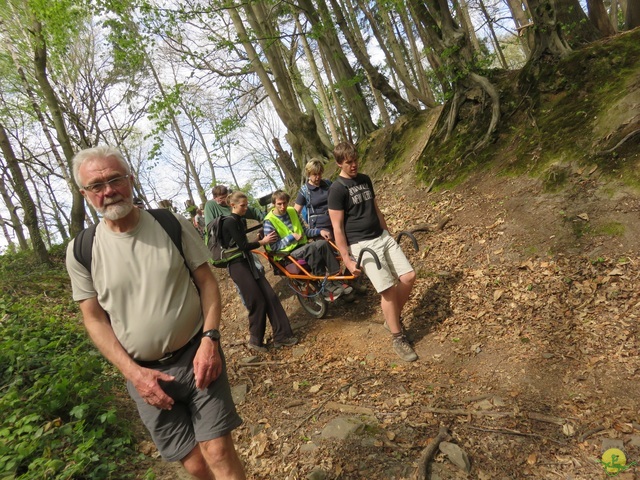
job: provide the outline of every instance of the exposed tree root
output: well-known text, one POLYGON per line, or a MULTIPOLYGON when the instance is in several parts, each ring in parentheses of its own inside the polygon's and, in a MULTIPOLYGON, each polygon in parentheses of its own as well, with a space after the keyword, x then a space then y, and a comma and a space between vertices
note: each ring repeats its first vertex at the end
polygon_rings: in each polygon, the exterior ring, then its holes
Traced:
POLYGON ((428 477, 428 467, 429 463, 435 454, 441 442, 446 441, 450 438, 447 427, 441 427, 438 434, 427 446, 422 452, 418 461, 418 464, 414 478, 416 480, 426 480, 428 477))

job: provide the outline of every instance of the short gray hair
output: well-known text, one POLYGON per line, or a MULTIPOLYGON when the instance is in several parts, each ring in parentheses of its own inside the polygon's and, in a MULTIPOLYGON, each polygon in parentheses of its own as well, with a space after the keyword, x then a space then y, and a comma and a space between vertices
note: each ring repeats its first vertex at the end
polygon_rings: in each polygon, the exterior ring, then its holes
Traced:
POLYGON ((84 188, 85 185, 82 184, 79 177, 79 169, 84 162, 91 159, 115 157, 125 170, 125 174, 131 174, 131 170, 129 165, 124 158, 121 152, 114 147, 104 145, 93 147, 82 150, 76 153, 72 160, 74 179, 79 188, 84 188))

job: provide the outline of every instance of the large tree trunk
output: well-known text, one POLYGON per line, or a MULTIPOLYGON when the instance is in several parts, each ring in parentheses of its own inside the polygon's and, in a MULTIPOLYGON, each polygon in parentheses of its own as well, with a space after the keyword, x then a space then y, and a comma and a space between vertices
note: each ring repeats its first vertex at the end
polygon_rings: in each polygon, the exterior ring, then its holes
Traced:
POLYGON ((587 0, 588 16, 591 22, 603 36, 611 36, 616 33, 614 27, 610 21, 604 4, 602 0, 587 0))
POLYGON ((487 143, 497 127, 500 117, 500 102, 497 90, 493 84, 484 76, 479 73, 474 66, 474 56, 465 34, 457 25, 450 11, 446 0, 411 0, 411 7, 429 39, 429 43, 438 56, 446 65, 454 89, 449 111, 442 130, 446 131, 445 139, 451 134, 455 125, 459 111, 464 102, 473 98, 469 93, 475 86, 480 88, 489 96, 491 103, 491 118, 487 129, 483 137, 474 148, 479 148, 487 143), (456 55, 446 55, 452 51, 456 51, 456 55))
MULTIPOLYGON (((601 38, 601 34, 589 20, 579 1, 580 0, 550 0, 554 11, 556 20, 559 26, 562 30, 562 35, 564 40, 571 49, 576 48, 601 38)), ((533 12, 532 2, 528 3, 533 12)))
POLYGON ((313 117, 302 112, 286 67, 283 62, 277 36, 265 30, 271 28, 261 6, 257 4, 244 6, 247 18, 260 40, 260 44, 264 54, 268 58, 270 71, 274 77, 278 88, 272 82, 270 76, 262 62, 246 30, 239 12, 233 8, 228 9, 231 18, 239 38, 251 63, 263 86, 277 114, 288 130, 288 141, 292 148, 294 157, 302 164, 304 160, 313 157, 328 157, 330 153, 324 145, 318 135, 313 117))
POLYGON ((4 125, 0 124, 0 149, 6 161, 13 180, 16 192, 24 212, 24 223, 29 232, 31 244, 34 252, 39 263, 45 264, 49 264, 50 261, 46 247, 41 236, 35 205, 27 187, 23 174, 20 168, 19 161, 15 155, 6 131, 4 125))
MULTIPOLYGON (((534 48, 528 61, 528 64, 539 62, 544 57, 561 58, 567 55, 571 50, 563 35, 562 26, 557 20, 556 15, 556 9, 554 0, 529 0, 530 11, 534 24, 534 48)), ((528 69, 526 65, 524 70, 528 69)))
MULTIPOLYGON (((58 142, 62 149, 66 158, 68 171, 72 172, 72 159, 74 155, 74 150, 68 135, 60 103, 54 90, 49 82, 47 72, 47 55, 46 46, 41 23, 35 19, 32 26, 32 32, 34 44, 34 56, 35 76, 42 91, 47 105, 55 126, 58 142)), ((85 215, 84 200, 76 184, 72 182, 71 186, 72 200, 70 233, 73 237, 83 228, 85 215)))
POLYGON ((626 30, 630 30, 640 26, 640 0, 627 0, 627 7, 625 15, 625 26, 626 30))

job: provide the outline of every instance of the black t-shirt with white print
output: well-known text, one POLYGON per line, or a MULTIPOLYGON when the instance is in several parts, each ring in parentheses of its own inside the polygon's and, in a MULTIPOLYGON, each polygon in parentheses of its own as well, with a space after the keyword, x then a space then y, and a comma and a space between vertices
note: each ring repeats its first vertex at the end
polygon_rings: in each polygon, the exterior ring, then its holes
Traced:
POLYGON ((358 173, 355 178, 338 177, 329 189, 328 208, 332 210, 344 210, 344 229, 348 246, 363 240, 369 240, 379 237, 383 231, 374 205, 375 195, 373 185, 371 180, 367 175, 358 173))

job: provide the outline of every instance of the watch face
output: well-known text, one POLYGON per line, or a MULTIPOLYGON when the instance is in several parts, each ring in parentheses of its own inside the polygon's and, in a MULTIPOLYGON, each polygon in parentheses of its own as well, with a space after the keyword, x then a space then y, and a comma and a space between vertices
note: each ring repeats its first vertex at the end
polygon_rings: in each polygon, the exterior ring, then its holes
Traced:
POLYGON ((220 338, 220 333, 219 331, 214 329, 214 330, 205 331, 203 335, 210 338, 215 340, 219 340, 220 338))

